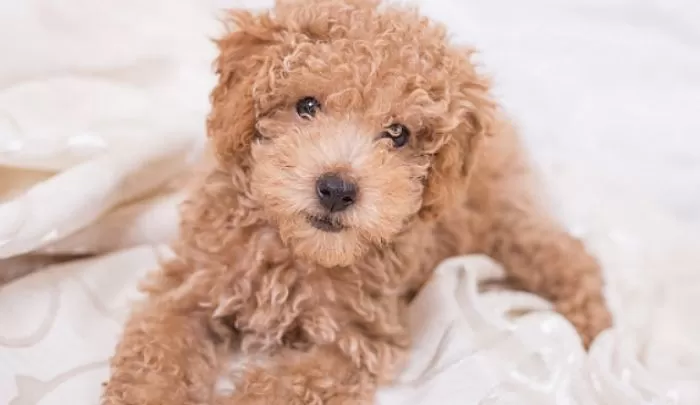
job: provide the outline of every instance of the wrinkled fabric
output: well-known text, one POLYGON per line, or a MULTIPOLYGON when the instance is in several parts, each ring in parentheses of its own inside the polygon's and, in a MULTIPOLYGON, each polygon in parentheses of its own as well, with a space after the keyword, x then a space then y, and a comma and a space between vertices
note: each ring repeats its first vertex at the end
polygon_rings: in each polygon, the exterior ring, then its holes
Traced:
MULTIPOLYGON (((700 403, 700 320, 695 311, 700 302, 700 122, 695 116, 700 97, 700 5, 692 1, 604 1, 420 0, 425 12, 449 24, 455 40, 478 46, 484 70, 494 77, 495 93, 516 121, 553 198, 552 211, 601 258, 607 282, 606 293, 615 317, 615 327, 602 334, 586 354, 571 325, 539 297, 507 290, 480 291, 479 283, 503 276, 498 265, 481 256, 456 257, 440 265, 433 280, 417 298, 410 311, 415 342, 410 362, 394 386, 383 389, 376 400, 379 405, 426 404, 690 405, 700 403)), ((7 259, 19 260, 26 254, 100 254, 97 258, 52 266, 0 288, 0 404, 96 404, 107 363, 136 292, 136 283, 167 251, 153 248, 173 239, 177 228, 177 204, 183 199, 182 179, 196 164, 202 148, 215 49, 209 38, 222 29, 215 16, 222 5, 267 6, 271 1, 127 0, 112 4, 82 0, 64 0, 59 7, 46 0, 0 2, 0 100, 0 273, 7 259)))
MULTIPOLYGON (((219 28, 206 2, 153 0, 146 4, 137 0, 129 0, 110 5, 88 1, 72 0, 59 6, 46 0, 0 3, 0 28, 4 34, 0 43, 3 62, 0 67, 0 239, 0 258, 38 250, 101 221, 104 230, 114 221, 103 217, 108 213, 137 220, 153 213, 146 208, 125 208, 125 204, 158 194, 168 194, 167 182, 187 168, 196 157, 204 136, 204 120, 208 107, 208 94, 215 81, 210 71, 215 49, 209 37, 219 28)), ((148 233, 127 235, 128 242, 100 232, 99 238, 93 231, 73 244, 62 242, 62 250, 91 252, 99 245, 105 248, 157 241, 173 231, 170 217, 148 233)))

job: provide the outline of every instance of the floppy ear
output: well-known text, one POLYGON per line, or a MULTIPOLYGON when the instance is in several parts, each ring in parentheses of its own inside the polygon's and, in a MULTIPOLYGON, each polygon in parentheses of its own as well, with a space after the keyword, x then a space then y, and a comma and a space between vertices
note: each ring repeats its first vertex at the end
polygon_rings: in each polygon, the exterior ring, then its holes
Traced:
POLYGON ((220 39, 216 41, 220 54, 214 63, 218 81, 210 96, 212 106, 207 121, 207 134, 216 158, 223 167, 239 166, 245 169, 248 165, 250 145, 253 140, 255 129, 255 107, 252 93, 255 85, 256 78, 266 75, 266 50, 273 41, 273 34, 277 31, 277 27, 268 14, 253 15, 250 11, 235 10, 230 12, 227 24, 233 27, 220 39))
POLYGON ((434 219, 441 215, 447 207, 464 197, 465 189, 476 162, 482 141, 493 134, 497 119, 497 105, 490 97, 488 80, 478 75, 469 61, 466 59, 461 62, 464 67, 458 75, 460 79, 452 97, 451 113, 442 129, 437 129, 444 143, 435 156, 429 172, 420 215, 424 219, 434 219))

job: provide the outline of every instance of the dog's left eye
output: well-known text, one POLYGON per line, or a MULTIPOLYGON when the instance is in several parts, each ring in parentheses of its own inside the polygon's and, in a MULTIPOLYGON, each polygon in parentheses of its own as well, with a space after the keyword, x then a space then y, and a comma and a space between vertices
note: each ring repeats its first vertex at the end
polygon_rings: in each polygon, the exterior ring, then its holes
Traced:
POLYGON ((408 142, 410 136, 410 132, 408 128, 402 124, 395 123, 387 127, 385 131, 382 133, 382 137, 389 138, 393 141, 394 147, 399 148, 405 146, 408 142))
POLYGON ((296 108, 297 113, 301 118, 308 119, 314 117, 317 111, 320 110, 321 106, 320 102, 316 98, 312 97, 305 97, 297 101, 296 108))

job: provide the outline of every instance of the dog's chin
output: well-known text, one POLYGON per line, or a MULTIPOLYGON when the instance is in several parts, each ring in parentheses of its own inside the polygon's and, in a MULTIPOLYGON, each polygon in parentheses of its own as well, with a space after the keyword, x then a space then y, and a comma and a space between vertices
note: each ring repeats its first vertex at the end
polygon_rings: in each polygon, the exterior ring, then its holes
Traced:
POLYGON ((296 218, 280 222, 279 226, 280 234, 283 240, 296 256, 302 259, 328 268, 337 267, 346 267, 352 265, 368 248, 366 241, 361 237, 361 233, 357 230, 331 218, 313 217, 307 215, 301 218, 296 218))

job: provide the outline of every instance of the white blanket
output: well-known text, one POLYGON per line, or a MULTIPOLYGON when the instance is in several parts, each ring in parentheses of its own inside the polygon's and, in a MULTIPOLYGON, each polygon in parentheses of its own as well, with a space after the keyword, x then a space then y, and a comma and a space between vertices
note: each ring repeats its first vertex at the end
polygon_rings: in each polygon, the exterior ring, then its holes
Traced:
MULTIPOLYGON (((616 326, 598 339, 590 353, 584 353, 571 326, 536 297, 508 292, 477 293, 478 280, 499 276, 499 267, 482 257, 455 258, 437 269, 437 277, 421 294, 411 310, 416 341, 412 362, 395 386, 379 394, 380 405, 419 404, 700 404, 700 319, 694 310, 700 303, 700 126, 695 113, 700 103, 700 6, 696 1, 609 1, 425 0, 424 11, 448 23, 458 41, 472 42, 482 50, 486 69, 496 77, 496 92, 516 119, 546 177, 562 219, 603 259, 616 326), (513 308, 528 312, 513 319, 503 316, 513 308)), ((23 405, 96 404, 106 366, 140 277, 156 265, 157 255, 151 245, 166 242, 175 231, 178 175, 190 169, 202 145, 208 93, 214 81, 209 65, 215 54, 209 39, 220 27, 212 15, 217 6, 242 2, 190 0, 124 0, 112 4, 83 0, 63 0, 60 7, 47 0, 0 1, 0 239, 0 269, 27 252, 73 253, 116 252, 93 259, 56 266, 0 288, 0 404, 23 405)), ((264 6, 270 1, 249 1, 247 5, 264 6)))

